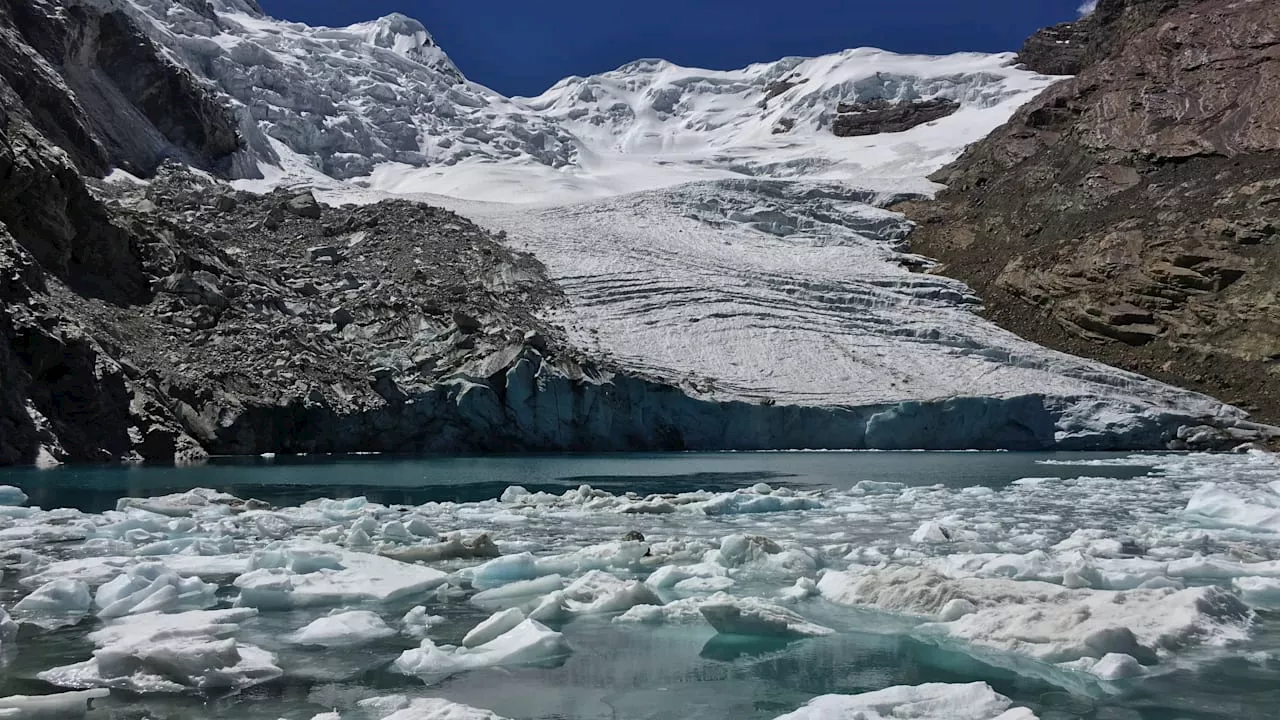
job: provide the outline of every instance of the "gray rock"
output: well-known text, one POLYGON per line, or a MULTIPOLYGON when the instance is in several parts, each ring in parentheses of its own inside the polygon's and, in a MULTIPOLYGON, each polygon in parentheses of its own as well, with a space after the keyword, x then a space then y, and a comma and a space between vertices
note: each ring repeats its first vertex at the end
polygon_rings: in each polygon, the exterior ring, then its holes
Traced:
POLYGON ((307 248, 305 255, 307 262, 313 263, 336 264, 344 258, 343 250, 339 246, 331 245, 315 246, 307 248))
POLYGON ((198 271, 194 273, 176 273, 165 278, 159 283, 159 291, 179 296, 193 304, 211 306, 217 308, 226 308, 229 304, 228 300, 221 290, 216 277, 206 271, 198 271))
POLYGON ((355 321, 354 315, 346 307, 338 307, 330 313, 331 321, 340 329, 355 321))
POLYGON ((311 192, 308 191, 294 196, 288 200, 285 207, 289 212, 300 217, 311 219, 318 219, 322 217, 323 212, 322 207, 311 192))
POLYGON ((267 213, 260 224, 265 228, 273 230, 278 229, 282 224, 285 218, 285 213, 283 208, 277 207, 273 207, 267 213))

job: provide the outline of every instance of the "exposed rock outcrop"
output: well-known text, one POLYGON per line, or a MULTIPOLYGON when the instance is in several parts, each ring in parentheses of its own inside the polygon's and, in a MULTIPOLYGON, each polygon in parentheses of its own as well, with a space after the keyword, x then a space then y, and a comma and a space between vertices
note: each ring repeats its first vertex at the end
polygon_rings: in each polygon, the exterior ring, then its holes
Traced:
POLYGON ((1028 39, 1018 53, 1017 61, 1033 71, 1048 75, 1075 75, 1082 69, 1089 46, 1089 36, 1094 24, 1091 15, 1076 22, 1064 23, 1042 29, 1028 39))
POLYGON ((94 4, 31 2, 23 0, 0 0, 0 75, 21 100, 33 126, 69 154, 80 171, 100 176, 111 167, 120 167, 140 176, 150 175, 160 163, 171 158, 199 168, 226 170, 241 144, 234 113, 186 70, 171 62, 122 10, 109 10, 94 4))
POLYGON ((1078 76, 1051 87, 990 137, 970 147, 958 161, 934 177, 949 186, 936 203, 915 203, 904 206, 921 225, 912 238, 913 249, 943 261, 940 271, 967 281, 987 300, 989 316, 1029 339, 1212 394, 1272 421, 1280 418, 1280 105, 1280 5, 1264 0, 1103 0, 1089 21, 1091 34, 1078 76))
POLYGON ((853 103, 839 103, 831 128, 833 134, 842 137, 852 137, 886 133, 903 132, 910 129, 954 114, 960 107, 959 103, 945 98, 897 102, 881 99, 853 103))

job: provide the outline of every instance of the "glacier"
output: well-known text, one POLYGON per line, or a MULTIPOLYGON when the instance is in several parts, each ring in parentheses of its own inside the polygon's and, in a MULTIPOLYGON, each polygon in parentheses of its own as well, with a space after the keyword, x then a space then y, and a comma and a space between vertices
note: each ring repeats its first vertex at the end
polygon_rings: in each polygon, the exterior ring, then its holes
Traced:
MULTIPOLYGON (((1020 69, 1011 54, 901 55, 863 47, 816 58, 788 58, 735 70, 687 69, 662 60, 640 60, 600 75, 567 78, 536 97, 507 97, 466 79, 420 22, 398 14, 343 28, 314 27, 267 17, 252 0, 225 0, 193 5, 162 0, 93 0, 128 14, 174 61, 189 70, 236 111, 244 145, 231 164, 235 186, 251 190, 307 186, 333 205, 406 197, 446 207, 504 234, 510 246, 534 254, 566 297, 547 319, 565 330, 576 350, 600 365, 596 372, 562 365, 527 348, 503 376, 492 373, 507 353, 461 371, 456 381, 420 398, 423 409, 447 403, 476 434, 513 427, 521 446, 561 449, 647 447, 695 449, 867 448, 1166 448, 1198 443, 1237 444, 1266 433, 1241 411, 1200 395, 1024 342, 981 317, 981 299, 904 246, 912 225, 889 208, 897 201, 928 196, 939 187, 925 178, 1004 122, 1018 107, 1058 79, 1020 69), (839 138, 831 131, 843 103, 944 101, 955 104, 955 113, 899 132, 839 138)), ((401 412, 368 423, 408 422, 401 412)))

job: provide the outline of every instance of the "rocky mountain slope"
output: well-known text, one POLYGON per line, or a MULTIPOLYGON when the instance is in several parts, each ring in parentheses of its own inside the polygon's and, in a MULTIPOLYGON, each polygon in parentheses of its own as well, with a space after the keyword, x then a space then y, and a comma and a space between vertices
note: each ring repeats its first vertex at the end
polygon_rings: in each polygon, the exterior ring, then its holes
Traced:
POLYGON ((866 49, 722 72, 643 61, 600 76, 568 79, 538 98, 510 99, 467 81, 419 23, 398 15, 346 28, 313 28, 267 18, 252 0, 0 0, 0 278, 0 463, 196 459, 207 453, 802 448, 1133 448, 1232 444, 1260 434, 1238 409, 1107 366, 1039 348, 993 326, 974 312, 979 301, 962 283, 918 272, 931 262, 902 248, 909 224, 883 206, 931 190, 924 177, 995 127, 1055 78, 1017 69, 1008 56, 908 57, 866 49))
POLYGON ((1036 40, 1026 49, 1029 61, 1066 69, 1072 61, 1081 64, 1079 76, 1056 85, 1018 111, 1007 125, 968 149, 961 159, 932 177, 948 185, 937 201, 905 208, 922 225, 911 239, 913 249, 946 263, 938 271, 965 280, 985 298, 989 317, 1026 338, 1223 398, 1274 422, 1280 417, 1280 142, 1280 8, 1267 0, 1101 0, 1095 13, 1074 28, 1051 31, 1075 39, 1054 57, 1036 40))

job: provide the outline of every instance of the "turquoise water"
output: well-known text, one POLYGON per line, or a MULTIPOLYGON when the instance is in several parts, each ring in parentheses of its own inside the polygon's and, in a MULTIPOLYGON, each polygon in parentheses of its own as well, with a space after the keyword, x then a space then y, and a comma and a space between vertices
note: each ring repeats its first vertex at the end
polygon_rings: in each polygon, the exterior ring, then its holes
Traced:
MULTIPOLYGON (((983 681, 1048 720, 1218 720, 1280 717, 1280 662, 1244 658, 1252 652, 1270 653, 1280 632, 1280 619, 1262 615, 1254 639, 1236 655, 1165 670, 1111 694, 1074 694, 1031 674, 989 664, 957 649, 924 642, 897 631, 882 615, 828 606, 817 619, 842 631, 836 636, 789 642, 717 636, 708 626, 620 626, 605 619, 583 618, 561 626, 574 652, 549 666, 493 668, 469 671, 432 686, 387 670, 390 661, 417 643, 403 636, 344 652, 288 647, 277 639, 316 617, 316 612, 268 613, 246 624, 239 638, 279 653, 287 677, 228 697, 137 697, 117 692, 89 717, 170 719, 235 718, 303 720, 368 696, 403 693, 445 697, 514 718, 556 720, 767 720, 793 710, 820 693, 860 693, 900 684, 983 681)), ((1100 454, 912 453, 779 453, 451 458, 285 458, 217 461, 191 468, 127 467, 0 470, 0 483, 24 488, 33 506, 75 508, 96 514, 115 507, 118 498, 149 496, 207 487, 284 506, 319 498, 366 497, 374 503, 415 505, 433 501, 468 503, 496 498, 511 484, 556 493, 585 484, 614 494, 733 490, 764 481, 776 487, 849 489, 860 481, 897 482, 910 486, 1003 487, 1025 477, 1076 478, 1100 473, 1097 467, 1040 464, 1119 457, 1100 454)), ((41 693, 53 690, 33 677, 41 670, 86 659, 93 647, 84 637, 96 621, 45 633, 26 626, 0 671, 0 693, 41 693)), ((488 613, 462 602, 430 608, 447 619, 431 633, 437 643, 455 643, 488 613)), ((1140 477, 1146 467, 1106 467, 1107 478, 1140 477)), ((0 597, 6 604, 20 592, 8 573, 0 597)), ((391 623, 415 602, 380 609, 391 623)), ((781 520, 803 531, 805 514, 792 512, 781 520)))
MULTIPOLYGON (((821 486, 845 489, 861 481, 900 482, 909 485, 985 486, 998 487, 1027 476, 1068 477, 1081 474, 1078 468, 1037 464, 1044 460, 1101 459, 1123 455, 1100 453, 874 452, 789 452, 781 453, 710 453, 404 458, 372 456, 284 456, 273 458, 225 458, 188 468, 142 466, 75 467, 0 470, 0 482, 21 487, 30 495, 31 504, 46 507, 74 507, 91 513, 115 508, 117 498, 153 496, 205 487, 279 504, 294 504, 321 497, 344 498, 366 495, 372 502, 414 504, 432 501, 472 502, 498 497, 508 485, 555 492, 585 484, 613 492, 683 492, 697 490, 726 491, 764 481, 774 485, 821 486)), ((1143 469, 1117 468, 1108 471, 1137 476, 1143 469)))

